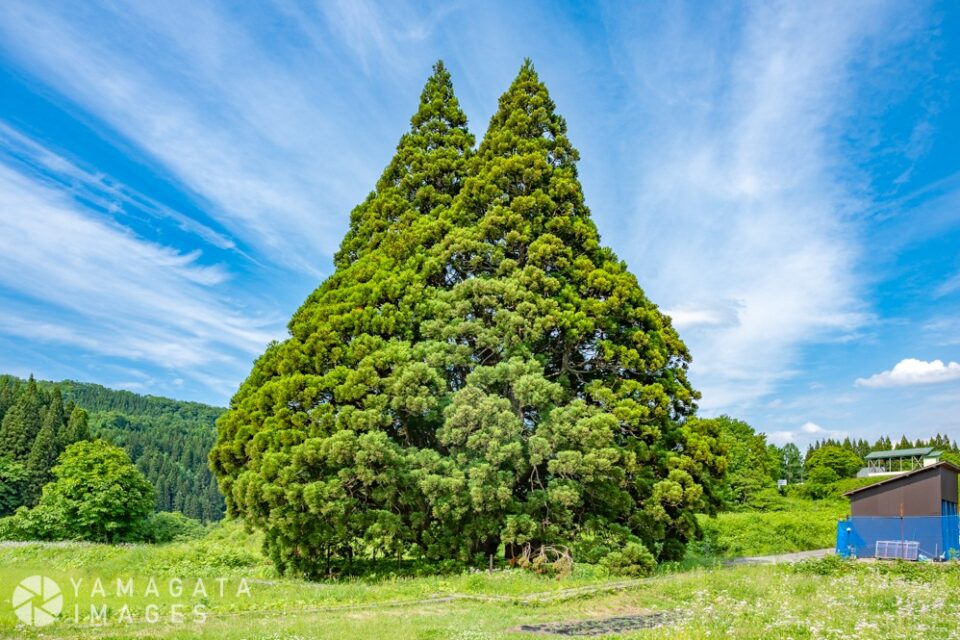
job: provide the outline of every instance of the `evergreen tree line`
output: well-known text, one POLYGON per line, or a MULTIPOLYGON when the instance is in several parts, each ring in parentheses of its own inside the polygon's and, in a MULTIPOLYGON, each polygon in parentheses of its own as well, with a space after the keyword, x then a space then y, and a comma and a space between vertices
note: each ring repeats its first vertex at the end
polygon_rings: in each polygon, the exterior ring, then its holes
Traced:
POLYGON ((945 452, 960 453, 960 446, 956 440, 951 440, 948 436, 938 433, 933 437, 926 439, 919 438, 911 441, 904 434, 898 442, 887 436, 880 437, 871 445, 867 439, 857 439, 853 440, 848 437, 841 440, 830 438, 819 440, 808 446, 805 459, 809 459, 813 453, 824 447, 838 447, 853 452, 862 459, 868 454, 875 451, 885 451, 897 449, 924 448, 929 447, 945 452))
POLYGON ((955 441, 944 435, 938 434, 928 439, 909 440, 904 435, 898 442, 885 435, 872 443, 865 439, 821 439, 809 445, 805 456, 793 442, 780 446, 767 442, 766 435, 742 421, 726 416, 714 418, 697 420, 704 423, 711 423, 718 433, 725 462, 725 473, 716 490, 725 508, 730 509, 763 505, 763 492, 774 488, 778 480, 784 479, 790 484, 822 485, 820 489, 811 485, 795 494, 810 497, 820 497, 831 494, 823 485, 854 477, 865 464, 864 456, 874 451, 930 447, 944 452, 943 459, 960 464, 960 454, 955 441))
MULTIPOLYGON (((200 404, 109 389, 100 385, 67 381, 56 383, 19 380, 5 375, 0 381, 0 392, 30 405, 23 394, 33 385, 39 398, 59 398, 71 412, 79 411, 77 420, 83 417, 84 437, 101 438, 122 448, 156 490, 156 510, 175 511, 199 520, 212 521, 222 519, 225 505, 207 463, 207 457, 215 439, 215 422, 222 409, 200 404)), ((56 455, 49 451, 47 470, 43 475, 34 475, 29 490, 20 494, 26 499, 10 500, 3 513, 9 513, 19 505, 33 506, 39 498, 40 482, 50 480, 49 469, 56 460, 56 455)), ((21 432, 22 410, 11 421, 11 430, 21 432)), ((16 403, 0 399, 0 412, 16 403)), ((62 441, 56 451, 57 456, 69 442, 62 441)), ((4 432, 0 445, 8 442, 4 432)), ((50 404, 41 400, 42 407, 50 404)))
POLYGON ((111 411, 92 415, 91 430, 98 436, 124 449, 136 466, 156 489, 157 511, 176 511, 202 521, 215 521, 223 518, 224 502, 207 462, 207 457, 215 439, 213 421, 194 423, 175 416, 128 415, 111 411))
POLYGON ((4 375, 0 380, 0 515, 8 515, 21 506, 33 507, 39 501, 43 487, 53 479, 52 470, 59 456, 70 444, 89 438, 88 413, 71 400, 66 403, 58 386, 49 390, 41 389, 32 375, 26 383, 4 375))
POLYGON ((64 397, 84 408, 91 414, 114 413, 132 416, 170 418, 190 424, 211 426, 222 413, 223 409, 195 402, 174 400, 169 398, 138 394, 125 390, 110 389, 97 384, 76 382, 67 380, 58 383, 40 382, 41 386, 60 386, 64 397))

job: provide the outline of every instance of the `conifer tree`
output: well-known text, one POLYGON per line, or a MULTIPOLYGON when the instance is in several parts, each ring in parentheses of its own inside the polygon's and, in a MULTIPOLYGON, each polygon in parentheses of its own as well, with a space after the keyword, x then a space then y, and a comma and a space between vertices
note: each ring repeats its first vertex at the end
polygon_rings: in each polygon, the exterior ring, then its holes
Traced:
POLYGON ((689 354, 668 321, 644 295, 633 276, 609 249, 602 248, 575 172, 578 155, 566 136, 566 126, 528 60, 504 96, 474 159, 475 169, 450 212, 459 225, 444 239, 445 289, 437 293, 431 319, 424 319, 424 335, 444 344, 456 343, 469 358, 450 361, 453 395, 438 437, 468 476, 469 496, 511 496, 511 500, 484 500, 468 509, 479 516, 467 534, 485 552, 502 540, 514 543, 549 541, 581 527, 634 523, 634 532, 663 557, 672 557, 697 528, 690 509, 701 506, 704 486, 696 481, 716 462, 708 448, 703 459, 692 458, 681 420, 693 412, 697 395, 685 380, 689 354), (496 438, 496 452, 478 446, 496 438))
POLYGON ((42 426, 33 443, 27 462, 27 470, 29 481, 26 504, 33 505, 39 499, 42 487, 53 479, 52 470, 62 449, 62 438, 65 425, 63 400, 59 387, 55 387, 52 393, 51 403, 45 411, 42 426))
POLYGON ((469 138, 441 65, 428 83, 418 116, 373 196, 356 210, 333 274, 302 306, 290 323, 291 338, 268 348, 218 424, 219 437, 210 457, 230 512, 265 530, 265 545, 279 568, 317 576, 333 560, 348 564, 357 553, 400 554, 411 548, 430 558, 463 558, 555 543, 590 547, 642 545, 661 558, 676 558, 698 529, 693 513, 716 507, 715 479, 724 469, 719 430, 713 421, 691 421, 697 395, 686 379, 689 354, 672 327, 613 253, 602 246, 577 180, 576 152, 546 90, 528 61, 505 95, 475 156, 464 145, 469 138), (456 152, 429 154, 448 138, 456 152), (434 158, 438 166, 418 165, 407 158, 434 158))
POLYGON ((421 94, 419 108, 411 119, 411 130, 401 137, 394 156, 367 200, 352 212, 350 227, 335 258, 335 266, 342 268, 354 262, 361 254, 378 246, 388 232, 398 233, 399 228, 409 226, 415 219, 433 212, 436 208, 449 206, 465 174, 465 166, 475 140, 467 128, 467 120, 454 94, 450 75, 441 61, 437 63, 421 94))
POLYGON ((75 406, 69 414, 69 416, 66 427, 63 431, 60 441, 60 449, 62 450, 71 444, 84 440, 89 440, 90 436, 88 422, 88 414, 83 408, 75 406))
POLYGON ((50 421, 54 426, 54 430, 59 434, 66 422, 66 414, 61 390, 59 386, 54 386, 50 396, 50 402, 44 414, 44 421, 50 421))
POLYGON ((0 455, 8 458, 13 461, 26 463, 36 437, 41 427, 42 416, 42 401, 35 378, 31 375, 25 388, 19 395, 18 399, 5 414, 0 432, 0 455))
POLYGON ((2 423, 4 416, 13 403, 15 398, 15 392, 16 390, 10 376, 5 375, 0 377, 0 425, 2 423))
POLYGON ((22 463, 12 461, 7 458, 0 456, 0 517, 9 515, 24 504, 24 494, 29 481, 25 467, 22 463))
POLYGON ((55 465, 59 454, 58 435, 51 420, 46 418, 35 440, 26 464, 29 483, 26 498, 26 504, 31 505, 35 504, 41 495, 42 487, 53 479, 51 470, 55 465))
MULTIPOLYGON (((259 493, 274 466, 263 468, 266 456, 279 449, 283 458, 309 434, 318 440, 340 430, 339 439, 331 438, 323 454, 345 458, 360 449, 371 452, 361 473, 368 474, 381 457, 395 463, 400 457, 383 433, 363 433, 392 428, 393 434, 403 433, 408 441, 432 437, 420 416, 433 401, 431 389, 418 378, 431 372, 409 346, 417 331, 412 315, 426 287, 422 275, 423 248, 443 235, 438 209, 449 203, 459 190, 473 142, 452 89, 449 74, 440 62, 425 86, 410 132, 402 137, 395 156, 369 199, 352 213, 351 226, 336 259, 338 270, 310 296, 290 322, 291 340, 269 347, 230 404, 234 409, 219 420, 220 440, 210 457, 231 512, 244 512, 250 521, 267 529, 268 543, 276 553, 296 547, 291 534, 298 528, 331 547, 350 543, 356 537, 390 528, 372 526, 377 518, 389 520, 394 505, 384 505, 390 490, 356 498, 355 503, 364 503, 371 519, 356 517, 335 498, 327 502, 339 512, 323 514, 329 526, 302 504, 277 504, 276 495, 259 493), (405 392, 390 395, 378 393, 387 387, 405 392), (386 509, 371 509, 371 500, 386 509)), ((307 492, 300 486, 298 496, 317 505, 324 501, 317 483, 307 492)), ((335 469, 343 472, 343 485, 352 484, 343 468, 345 461, 338 458, 335 469)), ((326 491, 347 491, 342 485, 326 491)))

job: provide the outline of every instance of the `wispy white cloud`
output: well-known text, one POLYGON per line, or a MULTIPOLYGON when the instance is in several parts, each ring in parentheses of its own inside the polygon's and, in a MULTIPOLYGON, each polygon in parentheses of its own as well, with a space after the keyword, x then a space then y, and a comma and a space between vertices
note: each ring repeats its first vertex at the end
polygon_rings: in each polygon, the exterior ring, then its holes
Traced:
POLYGON ((107 175, 82 167, 29 137, 0 120, 0 159, 26 173, 36 180, 51 187, 66 190, 76 198, 84 200, 86 204, 109 212, 130 214, 134 212, 171 220, 182 230, 196 235, 201 239, 220 249, 237 249, 233 240, 191 217, 161 203, 148 196, 110 179, 107 175))
POLYGON ((795 441, 796 434, 792 431, 776 431, 767 434, 767 440, 772 443, 781 446, 795 441))
POLYGON ((924 323, 922 326, 924 333, 934 340, 936 344, 944 346, 960 345, 960 318, 955 316, 936 317, 924 323))
MULTIPOLYGON (((348 82, 356 62, 343 57, 342 51, 297 49, 280 41, 263 42, 237 14, 211 4, 180 2, 157 5, 139 2, 58 6, 12 1, 0 15, 0 46, 49 84, 107 124, 138 149, 142 150, 185 186, 205 209, 236 237, 272 260, 316 277, 323 271, 345 228, 348 212, 365 194, 402 130, 403 116, 388 133, 379 128, 386 118, 370 116, 371 110, 383 108, 374 90, 348 82)), ((355 6, 349 10, 358 32, 365 15, 355 6)), ((386 51, 394 44, 381 29, 379 49, 386 51)), ((422 79, 429 66, 424 65, 415 76, 422 79)))
POLYGON ((822 434, 827 432, 825 429, 815 423, 811 422, 807 422, 800 426, 800 431, 807 434, 822 434))
POLYGON ((735 326, 740 323, 739 314, 739 305, 720 302, 709 306, 703 306, 699 308, 680 308, 664 309, 664 313, 670 316, 673 326, 681 330, 690 329, 697 327, 712 327, 735 326))
POLYGON ((449 7, 429 11, 434 17, 432 21, 421 20, 411 23, 407 18, 415 11, 415 7, 398 3, 383 4, 362 0, 331 0, 317 5, 325 17, 325 23, 336 27, 328 30, 327 37, 339 38, 359 59, 364 69, 369 72, 374 62, 385 63, 393 72, 406 68, 406 61, 398 47, 398 41, 419 42, 428 36, 433 22, 449 11, 449 7))
POLYGON ((834 439, 838 440, 848 437, 848 431, 827 429, 813 422, 809 421, 804 423, 796 429, 776 431, 766 434, 768 441, 781 446, 789 442, 803 445, 808 444, 815 440, 828 439, 834 439))
POLYGON ((240 313, 217 294, 226 274, 216 265, 203 265, 197 252, 188 253, 140 239, 121 226, 83 211, 66 192, 30 179, 0 163, 0 287, 4 292, 4 312, 0 317, 0 333, 40 343, 54 343, 105 356, 145 362, 163 368, 180 371, 195 379, 209 369, 239 370, 281 330, 274 317, 252 318, 240 313))
POLYGON ((936 288, 935 293, 936 297, 941 297, 949 295, 958 291, 960 291, 960 272, 957 273, 948 278, 944 281, 936 288))
POLYGON ((656 33, 618 14, 606 26, 617 35, 639 29, 616 53, 639 99, 631 109, 648 124, 636 146, 644 150, 634 158, 637 212, 627 256, 654 299, 671 312, 694 356, 693 380, 703 391, 702 405, 707 411, 736 410, 773 391, 797 366, 804 346, 852 333, 870 318, 856 270, 860 252, 858 229, 851 221, 852 214, 870 204, 843 178, 850 175, 837 139, 837 122, 847 116, 863 68, 883 64, 912 29, 910 20, 889 4, 764 3, 735 12, 716 7, 708 11, 665 10, 655 21, 656 33))
POLYGON ((900 360, 892 369, 875 374, 867 378, 859 378, 855 381, 857 386, 878 388, 932 384, 946 382, 960 379, 960 364, 953 362, 946 364, 941 360, 937 359, 929 362, 912 358, 900 360))

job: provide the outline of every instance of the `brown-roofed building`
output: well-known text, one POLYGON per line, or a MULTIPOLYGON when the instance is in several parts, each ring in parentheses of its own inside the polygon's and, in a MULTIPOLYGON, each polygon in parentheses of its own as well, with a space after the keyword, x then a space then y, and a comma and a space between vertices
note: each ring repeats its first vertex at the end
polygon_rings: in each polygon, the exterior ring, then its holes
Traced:
POLYGON ((838 523, 836 551, 843 556, 918 559, 946 559, 960 554, 960 519, 957 508, 960 468, 948 462, 940 462, 892 476, 881 481, 846 493, 850 500, 851 517, 838 523))
POLYGON ((947 515, 944 510, 952 504, 955 515, 958 498, 958 478, 959 468, 948 462, 940 462, 936 464, 893 476, 880 482, 853 490, 845 494, 850 498, 851 516, 936 516, 947 515))

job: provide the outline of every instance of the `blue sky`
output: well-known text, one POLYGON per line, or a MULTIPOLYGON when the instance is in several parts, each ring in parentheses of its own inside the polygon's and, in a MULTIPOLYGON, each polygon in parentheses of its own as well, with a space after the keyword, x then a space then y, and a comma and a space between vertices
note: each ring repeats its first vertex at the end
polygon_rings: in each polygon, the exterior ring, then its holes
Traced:
POLYGON ((224 404, 269 340, 283 337, 288 316, 327 274, 352 207, 368 193, 406 127, 433 61, 443 58, 478 138, 524 57, 531 57, 570 127, 586 196, 604 239, 629 264, 652 299, 671 314, 694 355, 692 378, 703 394, 702 412, 743 417, 779 443, 837 436, 960 434, 960 131, 960 12, 953 3, 892 2, 716 3, 368 3, 363 1, 250 3, 48 2, 8 0, 0 12, 0 370, 51 379, 74 378, 150 393, 224 404))

